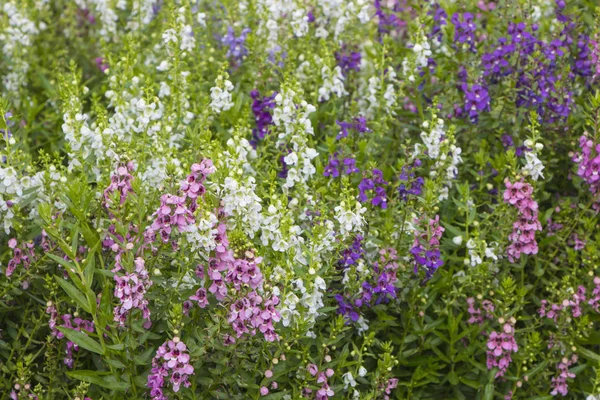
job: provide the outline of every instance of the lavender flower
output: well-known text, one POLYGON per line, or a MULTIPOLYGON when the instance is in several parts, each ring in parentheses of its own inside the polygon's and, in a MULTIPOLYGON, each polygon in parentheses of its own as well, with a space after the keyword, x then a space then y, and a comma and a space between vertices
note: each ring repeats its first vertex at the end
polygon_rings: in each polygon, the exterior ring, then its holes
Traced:
POLYGON ((269 127, 273 124, 272 111, 275 107, 276 104, 274 99, 277 94, 277 91, 270 96, 261 97, 259 92, 255 89, 249 94, 253 100, 252 111, 255 118, 256 126, 252 131, 253 139, 250 143, 256 148, 256 146, 269 132, 269 127))
POLYGON ((476 26, 474 20, 473 14, 467 12, 463 14, 455 13, 452 15, 451 22, 455 27, 455 31, 454 42, 467 45, 470 51, 476 52, 475 41, 476 43, 475 36, 476 26))
POLYGON ((164 395, 163 388, 165 385, 165 379, 168 377, 174 392, 178 392, 182 386, 187 387, 191 385, 188 379, 189 375, 195 374, 193 366, 189 363, 190 357, 187 351, 187 347, 178 337, 174 337, 173 340, 169 340, 159 347, 152 361, 152 369, 148 377, 147 386, 150 390, 150 395, 153 400, 165 400, 168 398, 164 395))
POLYGON ((236 64, 240 64, 244 58, 248 53, 245 43, 247 36, 251 31, 249 28, 243 28, 239 36, 235 37, 235 31, 233 27, 229 26, 227 30, 227 34, 222 37, 221 41, 224 46, 228 47, 227 56, 233 59, 236 64))

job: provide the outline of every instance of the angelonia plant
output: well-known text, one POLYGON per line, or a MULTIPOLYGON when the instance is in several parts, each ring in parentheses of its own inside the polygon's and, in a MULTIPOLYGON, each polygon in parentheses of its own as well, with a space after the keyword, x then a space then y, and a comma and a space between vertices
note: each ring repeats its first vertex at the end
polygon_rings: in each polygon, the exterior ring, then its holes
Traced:
POLYGON ((352 400, 407 399, 507 400, 600 399, 600 9, 592 0, 0 0, 0 399, 23 400, 179 399, 352 400))

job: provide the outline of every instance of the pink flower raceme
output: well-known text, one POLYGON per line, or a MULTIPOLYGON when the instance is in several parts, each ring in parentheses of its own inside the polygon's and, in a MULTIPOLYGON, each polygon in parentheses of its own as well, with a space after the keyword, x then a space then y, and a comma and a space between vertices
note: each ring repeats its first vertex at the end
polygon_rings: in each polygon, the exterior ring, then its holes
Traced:
POLYGON ((13 389, 8 397, 12 400, 25 400, 23 399, 39 400, 39 398, 32 390, 31 384, 27 383, 23 385, 18 383, 13 386, 13 389))
POLYGON ((19 265, 21 265, 27 270, 33 261, 35 257, 33 250, 34 244, 32 243, 26 243, 19 247, 18 248, 18 244, 17 239, 11 238, 8 242, 8 246, 13 252, 13 257, 8 263, 5 273, 6 276, 9 277, 13 274, 19 265))
POLYGON ((541 317, 546 317, 557 322, 563 311, 571 309, 570 317, 577 318, 582 315, 581 305, 585 304, 586 298, 586 290, 584 286, 579 286, 576 293, 572 295, 572 299, 565 299, 558 304, 549 304, 547 300, 542 300, 540 309, 538 311, 541 317))
MULTIPOLYGON (((420 228, 416 228, 414 232, 414 240, 413 245, 410 251, 414 258, 414 272, 417 274, 420 268, 424 268, 426 272, 426 276, 424 282, 428 281, 439 267, 443 265, 443 261, 441 258, 439 247, 442 235, 445 229, 439 225, 439 217, 437 214, 435 219, 430 219, 428 224, 420 228)), ((425 225, 421 219, 415 221, 415 225, 425 225)))
POLYGON ((133 193, 132 182, 134 177, 130 174, 135 170, 133 163, 131 161, 124 165, 118 166, 116 173, 112 174, 111 178, 111 182, 104 192, 103 206, 107 208, 112 207, 112 202, 111 198, 116 191, 118 193, 119 205, 123 205, 124 204, 129 193, 133 193))
POLYGON ((592 292, 592 295, 588 301, 588 304, 592 306, 592 307, 596 312, 600 312, 600 277, 594 277, 593 282, 595 286, 592 292))
MULTIPOLYGON (((63 322, 62 326, 67 328, 90 333, 94 331, 94 323, 77 317, 73 318, 71 314, 64 314, 61 318, 63 322)), ((52 336, 58 339, 64 338, 64 334, 57 329, 59 314, 55 306, 52 302, 49 302, 46 309, 46 313, 50 314, 50 319, 48 324, 51 331, 52 336)), ((70 341, 67 341, 65 351, 66 355, 63 361, 70 369, 74 367, 73 351, 78 351, 79 347, 74 343, 70 341)))
POLYGON ((169 194, 161 195, 161 205, 153 215, 155 219, 148 231, 153 235, 158 231, 164 243, 169 241, 173 227, 177 228, 179 232, 186 232, 195 221, 192 211, 187 206, 185 196, 176 196, 169 194))
POLYGON ((511 354, 518 351, 518 346, 514 338, 514 327, 508 323, 503 324, 503 331, 499 333, 495 331, 491 332, 487 344, 487 366, 489 370, 493 369, 495 366, 499 369, 495 377, 500 377, 504 375, 508 367, 512 361, 511 354))
POLYGON ((262 333, 267 341, 272 342, 279 338, 274 329, 273 322, 278 322, 281 318, 279 313, 275 307, 279 302, 278 296, 273 296, 269 299, 263 301, 263 298, 254 291, 252 291, 247 296, 240 299, 230 305, 230 312, 228 316, 228 320, 236 333, 237 338, 241 337, 245 334, 255 335, 257 330, 262 333))
POLYGON ((383 399, 386 400, 390 400, 390 396, 392 392, 393 389, 397 388, 398 382, 399 382, 398 378, 390 378, 384 383, 380 383, 378 387, 381 392, 383 392, 383 399))
POLYGON ((581 136, 579 144, 580 145, 581 153, 579 153, 574 156, 573 161, 578 164, 577 175, 582 178, 589 187, 590 191, 595 198, 595 202, 593 207, 596 211, 600 210, 600 144, 595 144, 592 140, 585 136, 581 136))
MULTIPOLYGON (((216 244, 214 257, 210 257, 206 271, 201 266, 196 273, 200 277, 208 277, 208 291, 202 286, 188 299, 196 302, 202 309, 208 305, 207 293, 212 293, 218 301, 229 303, 228 321, 235 332, 238 339, 247 333, 253 336, 260 331, 268 342, 280 339, 274 329, 273 323, 279 321, 281 317, 275 306, 279 303, 279 299, 276 295, 265 299, 256 292, 262 285, 263 276, 258 265, 261 261, 261 257, 255 257, 252 251, 245 251, 245 258, 235 258, 233 252, 229 247, 225 224, 219 224, 215 238, 216 244), (235 294, 228 299, 228 293, 235 294)), ((227 335, 227 342, 235 342, 235 337, 227 335)))
MULTIPOLYGON (((315 398, 317 400, 327 400, 336 394, 331 388, 328 383, 328 378, 331 378, 334 374, 334 370, 330 368, 326 369, 325 371, 319 372, 317 365, 311 363, 307 365, 306 370, 312 377, 316 377, 316 383, 321 385, 321 388, 316 391, 315 398)), ((312 389, 306 387, 303 391, 306 396, 312 394, 312 389)))
POLYGON ((148 377, 147 387, 150 388, 150 394, 153 400, 166 400, 167 398, 162 391, 167 377, 171 384, 174 392, 178 392, 182 386, 189 387, 190 383, 187 376, 194 374, 194 367, 189 363, 190 357, 187 351, 187 346, 176 337, 159 347, 152 362, 153 367, 148 377))
POLYGON ((492 319, 493 317, 492 313, 494 312, 495 308, 492 302, 488 300, 484 300, 481 305, 485 313, 484 315, 481 309, 475 306, 476 300, 472 297, 467 298, 468 310, 467 310, 470 316, 468 323, 473 324, 482 324, 484 319, 492 319))
POLYGON ((177 196, 170 194, 161 195, 161 205, 153 215, 156 219, 148 229, 146 235, 148 241, 154 241, 156 233, 159 232, 163 242, 167 243, 171 237, 172 229, 176 227, 179 232, 187 232, 195 222, 194 212, 197 208, 197 199, 203 195, 206 190, 203 183, 208 175, 214 172, 214 167, 211 160, 204 160, 199 164, 193 164, 191 168, 191 174, 181 183, 180 188, 181 196, 177 196))
POLYGON ((191 174, 181 183, 180 188, 184 195, 191 200, 190 210, 194 212, 197 207, 196 198, 203 196, 206 190, 203 184, 205 181, 207 176, 215 172, 215 168, 211 160, 205 159, 199 164, 193 164, 191 167, 191 174))
POLYGON ((577 355, 573 354, 570 359, 565 357, 558 363, 557 368, 560 374, 556 377, 553 377, 551 385, 553 389, 550 394, 554 396, 558 394, 565 396, 568 394, 568 384, 567 379, 572 379, 576 377, 575 373, 569 372, 569 368, 572 364, 576 363, 578 358, 577 355))
POLYGON ((124 326, 128 315, 132 309, 138 308, 142 313, 143 318, 147 320, 145 326, 150 324, 150 312, 148 306, 148 302, 144 297, 152 282, 146 269, 144 260, 140 257, 134 260, 135 267, 135 271, 121 276, 115 273, 114 278, 116 283, 114 293, 115 297, 120 300, 120 304, 114 308, 114 319, 120 326, 124 326))
POLYGON ((518 208, 519 219, 513 223, 513 231, 509 236, 509 240, 512 242, 507 249, 507 254, 510 261, 514 262, 519 258, 521 254, 537 254, 538 250, 538 246, 535 237, 535 232, 542 229, 541 224, 538 219, 538 203, 532 199, 533 188, 530 184, 522 182, 515 182, 514 184, 507 180, 506 183, 506 189, 503 196, 505 202, 518 208))

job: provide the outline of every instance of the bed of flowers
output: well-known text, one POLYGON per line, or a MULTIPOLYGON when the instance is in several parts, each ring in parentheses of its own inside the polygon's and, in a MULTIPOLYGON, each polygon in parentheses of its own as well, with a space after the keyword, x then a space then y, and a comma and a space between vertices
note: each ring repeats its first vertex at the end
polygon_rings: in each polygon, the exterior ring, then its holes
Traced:
POLYGON ((0 0, 0 399, 262 399, 269 400, 330 399, 600 399, 600 11, 593 0, 33 0, 0 0))

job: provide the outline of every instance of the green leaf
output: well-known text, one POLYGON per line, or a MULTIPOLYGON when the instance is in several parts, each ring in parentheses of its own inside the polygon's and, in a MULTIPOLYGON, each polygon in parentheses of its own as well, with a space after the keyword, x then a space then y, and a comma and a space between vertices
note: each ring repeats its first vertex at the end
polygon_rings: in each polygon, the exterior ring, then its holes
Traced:
POLYGON ((541 362, 532 369, 529 371, 527 375, 531 378, 545 368, 548 363, 549 362, 545 360, 541 362))
POLYGON ((88 313, 91 313, 91 309, 87 300, 86 296, 80 291, 67 281, 57 276, 54 276, 57 282, 69 296, 75 302, 88 313))
POLYGON ((581 347, 577 349, 577 350, 580 355, 589 360, 594 361, 597 363, 600 363, 600 355, 594 352, 583 347, 581 347))
POLYGON ((120 369, 124 369, 127 367, 121 361, 113 359, 107 358, 105 358, 104 361, 108 364, 116 368, 120 369))
POLYGON ((94 278, 95 266, 95 253, 94 251, 90 251, 87 256, 86 262, 84 268, 84 275, 87 287, 92 287, 94 278))
POLYGON ((150 360, 154 354, 155 350, 152 346, 139 355, 134 356, 134 361, 136 365, 148 365, 150 361, 150 360))
POLYGON ((57 256, 53 254, 47 253, 47 256, 64 267, 66 269, 70 271, 76 271, 76 268, 74 264, 69 261, 57 256))
POLYGON ((127 390, 130 386, 130 384, 126 382, 118 381, 113 377, 104 373, 96 371, 86 370, 80 370, 78 371, 67 371, 67 375, 72 378, 82 381, 91 383, 108 389, 112 389, 116 391, 123 391, 127 390))
POLYGON ((98 354, 103 355, 105 352, 101 345, 89 336, 82 332, 67 328, 63 327, 58 327, 58 330, 65 334, 68 339, 79 346, 85 349, 98 354))
POLYGON ((483 400, 493 400, 494 391, 494 387, 493 383, 488 383, 485 388, 483 400))

